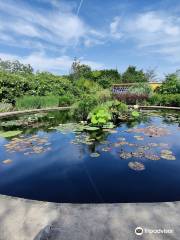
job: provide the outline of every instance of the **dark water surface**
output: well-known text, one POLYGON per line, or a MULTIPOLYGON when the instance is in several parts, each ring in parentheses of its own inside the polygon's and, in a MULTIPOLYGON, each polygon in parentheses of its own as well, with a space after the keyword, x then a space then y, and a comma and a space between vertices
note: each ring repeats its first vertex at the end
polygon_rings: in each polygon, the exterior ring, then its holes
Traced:
POLYGON ((7 122, 15 119, 1 119, 1 130, 7 130, 20 129, 24 132, 19 136, 8 138, 0 137, 0 194, 4 194, 14 196, 31 199, 55 202, 84 203, 141 202, 175 201, 180 199, 180 129, 178 121, 172 117, 174 114, 165 113, 152 115, 146 114, 142 121, 121 124, 111 132, 105 131, 77 133, 72 131, 59 131, 49 128, 68 121, 73 121, 69 118, 68 113, 52 113, 45 116, 36 122, 36 120, 27 126, 21 127, 5 125, 7 122), (124 152, 136 152, 138 147, 146 147, 151 143, 156 143, 158 146, 145 150, 150 154, 154 154, 160 156, 160 160, 150 160, 143 156, 124 159, 119 156, 124 152), (132 129, 139 128, 146 128, 150 126, 167 129, 169 133, 162 136, 149 136, 142 133, 137 133, 131 132, 132 129), (141 171, 137 171, 130 168, 128 164, 136 161, 142 163, 146 169, 141 171), (176 160, 168 160, 161 157, 161 151, 167 149, 172 152, 176 160), (23 140, 27 149, 22 149, 22 142, 18 149, 19 138, 23 140), (137 135, 142 137, 141 141, 133 137, 137 135), (30 137, 33 137, 35 143, 30 143, 30 137), (129 146, 130 142, 136 144, 136 146, 129 146), (8 159, 12 161, 8 163, 2 163, 8 159), (129 144, 121 145, 121 142, 125 142, 129 144), (41 147, 36 149, 35 144, 41 147), (160 143, 165 145, 162 147, 159 146, 160 143), (25 141, 29 141, 28 145, 25 141))

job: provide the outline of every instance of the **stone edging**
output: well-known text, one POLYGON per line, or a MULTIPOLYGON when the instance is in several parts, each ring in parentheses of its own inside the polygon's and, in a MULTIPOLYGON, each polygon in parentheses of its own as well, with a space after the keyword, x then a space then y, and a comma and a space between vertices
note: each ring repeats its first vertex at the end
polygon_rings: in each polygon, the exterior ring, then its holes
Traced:
POLYGON ((59 111, 63 110, 62 111, 71 109, 73 107, 53 107, 55 108, 50 108, 36 109, 28 110, 20 111, 6 112, 0 113, 0 118, 2 118, 10 116, 20 115, 22 114, 33 113, 46 112, 59 110, 59 111))

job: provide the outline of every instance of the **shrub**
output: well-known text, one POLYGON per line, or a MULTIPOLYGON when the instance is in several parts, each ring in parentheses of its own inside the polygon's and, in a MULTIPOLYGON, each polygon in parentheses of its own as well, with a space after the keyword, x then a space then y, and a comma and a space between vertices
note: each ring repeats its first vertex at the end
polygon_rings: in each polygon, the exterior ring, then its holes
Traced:
POLYGON ((152 105, 167 106, 177 107, 180 107, 180 94, 155 94, 149 99, 149 103, 152 105))
POLYGON ((74 100, 74 96, 72 95, 63 95, 65 96, 60 96, 58 99, 58 106, 60 107, 67 106, 71 106, 69 105, 73 104, 74 100))
POLYGON ((128 92, 132 94, 143 95, 147 95, 148 97, 152 95, 152 89, 148 83, 139 83, 135 85, 134 85, 129 88, 128 92))
POLYGON ((127 83, 133 82, 131 83, 140 82, 147 82, 148 80, 146 74, 142 71, 144 70, 137 70, 135 66, 129 66, 125 72, 123 73, 122 78, 122 82, 127 83))
POLYGON ((79 119, 83 120, 87 120, 87 117, 89 113, 93 108, 99 104, 98 97, 97 99, 96 95, 89 95, 83 94, 85 95, 82 95, 80 100, 78 101, 73 110, 73 112, 74 116, 75 116, 79 119))
POLYGON ((139 94, 124 93, 122 94, 115 94, 114 97, 116 99, 130 105, 139 104, 140 104, 144 101, 147 101, 148 100, 148 96, 147 94, 143 94, 139 95, 139 94))
POLYGON ((174 73, 175 74, 171 74, 167 75, 165 80, 161 86, 157 89, 157 93, 164 94, 179 93, 180 93, 180 76, 179 78, 178 74, 174 73))

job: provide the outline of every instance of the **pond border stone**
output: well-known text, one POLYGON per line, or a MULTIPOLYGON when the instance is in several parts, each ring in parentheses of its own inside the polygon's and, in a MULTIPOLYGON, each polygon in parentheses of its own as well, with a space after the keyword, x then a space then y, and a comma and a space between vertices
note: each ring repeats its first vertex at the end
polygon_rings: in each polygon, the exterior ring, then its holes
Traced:
POLYGON ((144 230, 148 229, 153 230, 162 229, 172 230, 172 233, 153 233, 144 233, 141 239, 151 240, 158 239, 158 240, 169 239, 179 240, 180 232, 180 225, 179 221, 180 217, 180 202, 138 203, 123 203, 101 204, 82 204, 56 203, 28 200, 20 198, 0 195, 0 240, 43 240, 47 239, 58 240, 92 240, 97 239, 112 240, 139 239, 134 230, 138 227, 142 227, 144 230))
MULTIPOLYGON (((138 105, 138 109, 142 109, 153 110, 176 110, 180 111, 180 107, 174 107, 160 106, 142 106, 138 105)), ((132 106, 130 107, 135 107, 133 106, 132 106)))
POLYGON ((69 106, 71 107, 60 107, 46 108, 40 109, 24 110, 20 111, 4 112, 0 113, 0 118, 3 118, 11 116, 21 115, 30 113, 30 114, 42 112, 58 111, 70 110, 73 107, 69 106))

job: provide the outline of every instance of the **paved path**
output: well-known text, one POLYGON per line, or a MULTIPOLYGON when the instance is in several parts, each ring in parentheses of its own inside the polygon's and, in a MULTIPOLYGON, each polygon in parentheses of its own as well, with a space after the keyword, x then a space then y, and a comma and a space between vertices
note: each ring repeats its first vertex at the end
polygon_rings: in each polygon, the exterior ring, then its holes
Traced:
POLYGON ((138 239, 153 240, 180 240, 180 202, 166 203, 161 203, 115 204, 60 204, 34 201, 8 197, 0 195, 0 240, 134 240, 138 239), (173 233, 165 234, 153 234, 147 233, 140 236, 135 236, 134 229, 138 226, 148 229, 169 229, 173 231, 173 233))

